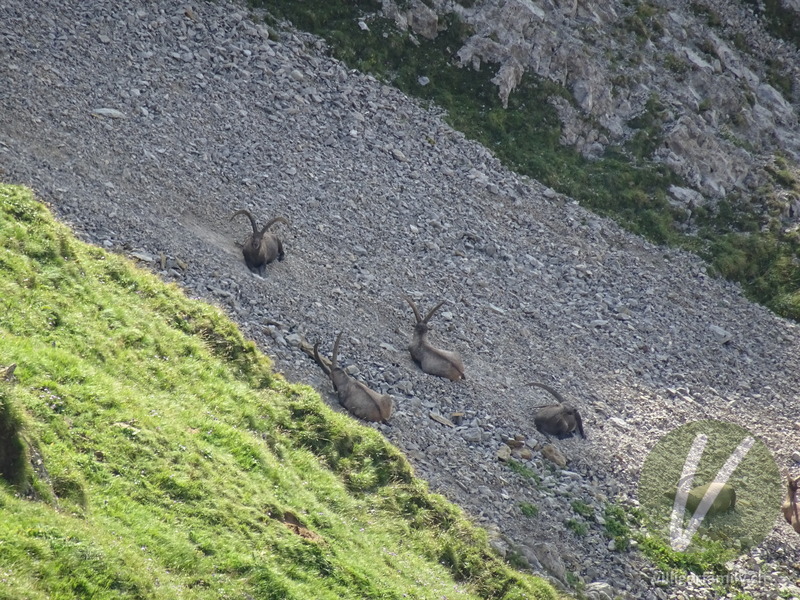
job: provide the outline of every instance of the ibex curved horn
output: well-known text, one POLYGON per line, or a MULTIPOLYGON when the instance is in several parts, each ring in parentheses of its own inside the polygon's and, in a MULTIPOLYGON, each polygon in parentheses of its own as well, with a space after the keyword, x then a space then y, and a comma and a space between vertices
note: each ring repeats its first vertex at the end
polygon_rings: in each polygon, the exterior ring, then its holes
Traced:
POLYGON ((432 316, 445 302, 446 301, 441 301, 441 302, 431 309, 421 322, 428 324, 427 323, 432 316))
POLYGON ((404 296, 404 298, 411 307, 415 317, 417 323, 423 322, 417 307, 413 301, 409 296, 404 296))
POLYGON ((249 219, 251 223, 254 235, 260 233, 257 227, 256 222, 254 217, 250 211, 246 209, 240 209, 231 216, 230 220, 232 220, 237 216, 241 214, 246 215, 249 219))
POLYGON ((331 359, 331 370, 335 369, 337 366, 337 362, 338 352, 342 334, 344 332, 340 332, 337 336, 333 347, 331 359))
POLYGON ((271 226, 278 222, 285 224, 285 225, 289 225, 289 221, 282 217, 278 216, 268 221, 261 230, 262 235, 268 231, 271 226))

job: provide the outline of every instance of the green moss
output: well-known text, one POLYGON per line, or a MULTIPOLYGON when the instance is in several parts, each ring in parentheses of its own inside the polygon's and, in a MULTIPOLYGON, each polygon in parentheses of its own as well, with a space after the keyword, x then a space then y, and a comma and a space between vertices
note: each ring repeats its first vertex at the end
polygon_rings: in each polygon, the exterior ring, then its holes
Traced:
POLYGON ((588 526, 583 521, 575 519, 569 519, 564 522, 567 529, 571 530, 575 535, 580 536, 585 536, 588 532, 588 526))
POLYGON ((539 475, 534 471, 522 463, 513 459, 507 460, 506 464, 511 471, 525 478, 533 479, 537 483, 539 483, 541 479, 539 475))
POLYGON ((631 529, 629 524, 630 518, 623 507, 614 504, 610 504, 605 507, 604 514, 605 528, 609 537, 613 539, 615 543, 614 548, 618 551, 627 551, 630 547, 631 534, 631 529))

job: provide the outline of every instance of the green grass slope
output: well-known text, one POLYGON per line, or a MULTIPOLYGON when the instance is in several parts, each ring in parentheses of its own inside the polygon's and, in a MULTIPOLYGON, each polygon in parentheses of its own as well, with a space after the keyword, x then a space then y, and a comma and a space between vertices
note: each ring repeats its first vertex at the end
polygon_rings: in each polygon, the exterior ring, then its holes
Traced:
POLYGON ((16 363, 14 374, 0 379, 0 599, 210 598, 286 599, 399 598, 557 598, 555 591, 539 579, 512 570, 492 554, 483 531, 471 525, 460 510, 426 489, 402 455, 375 431, 327 408, 310 387, 291 384, 272 373, 269 362, 218 309, 192 300, 122 258, 76 240, 25 188, 0 184, 0 367, 16 363))

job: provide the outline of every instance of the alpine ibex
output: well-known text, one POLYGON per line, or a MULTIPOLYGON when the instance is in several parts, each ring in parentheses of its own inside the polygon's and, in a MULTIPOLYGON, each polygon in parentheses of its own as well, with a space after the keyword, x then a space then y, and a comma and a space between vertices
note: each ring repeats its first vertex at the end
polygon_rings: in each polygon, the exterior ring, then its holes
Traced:
POLYGON ((275 223, 279 222, 289 225, 288 221, 282 217, 276 217, 267 222, 263 228, 259 231, 254 216, 246 209, 240 209, 231 216, 231 221, 237 216, 243 214, 249 218, 253 231, 244 244, 242 248, 245 263, 251 272, 264 276, 266 265, 276 260, 282 261, 285 257, 281 240, 274 234, 268 233, 268 229, 275 223))
POLYGON ((349 376, 337 363, 338 352, 342 331, 337 336, 332 351, 330 368, 326 367, 318 352, 319 343, 314 344, 314 358, 317 363, 330 378, 334 388, 338 395, 340 403, 352 414, 367 421, 376 422, 384 422, 389 419, 393 411, 393 401, 391 396, 378 394, 361 382, 349 376))
POLYGON ((539 432, 549 435, 554 435, 560 439, 568 437, 577 432, 582 438, 586 438, 583 428, 581 416, 576 408, 566 403, 561 395, 554 388, 542 383, 532 382, 527 385, 539 387, 545 390, 554 396, 559 404, 540 407, 534 416, 534 425, 539 432))
POLYGON ((800 510, 798 507, 800 500, 798 497, 798 490, 800 487, 800 476, 794 479, 790 476, 787 476, 788 481, 787 488, 787 496, 782 505, 782 512, 786 520, 795 531, 800 534, 800 510))
POLYGON ((429 329, 428 322, 431 316, 444 304, 444 300, 430 310, 426 316, 422 318, 416 305, 409 296, 404 297, 412 309, 416 320, 413 339, 408 349, 413 359, 425 373, 446 378, 453 381, 465 379, 463 362, 457 353, 443 350, 434 347, 426 340, 429 329))
MULTIPOLYGON (((691 489, 687 493, 685 508, 688 514, 693 515, 707 494, 708 495, 714 494, 715 498, 708 508, 706 515, 711 517, 734 509, 736 504, 736 494, 735 489, 732 485, 725 483, 712 482, 691 489)), ((676 496, 680 487, 687 477, 694 477, 694 473, 683 478, 679 482, 678 488, 664 494, 667 498, 674 502, 676 496)))

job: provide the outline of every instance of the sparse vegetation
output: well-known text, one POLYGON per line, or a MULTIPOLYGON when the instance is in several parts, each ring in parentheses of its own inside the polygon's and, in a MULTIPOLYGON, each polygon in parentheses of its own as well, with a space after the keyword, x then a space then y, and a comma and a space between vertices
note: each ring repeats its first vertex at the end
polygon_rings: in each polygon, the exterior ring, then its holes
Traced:
POLYGON ((0 184, 0 365, 16 363, 15 381, 0 380, 0 414, 4 477, 0 482, 1 598, 112 599, 333 598, 557 598, 555 591, 541 580, 516 572, 494 555, 484 531, 475 528, 458 508, 428 491, 399 452, 374 430, 328 408, 310 387, 290 384, 271 372, 270 363, 218 309, 186 299, 179 290, 133 267, 127 260, 78 241, 24 188, 0 184))
POLYGON ((630 518, 623 507, 614 504, 610 504, 605 507, 604 513, 605 527, 607 533, 615 542, 614 548, 618 551, 627 551, 630 547, 630 542, 632 533, 629 524, 630 518))
POLYGON ((757 14, 761 13, 767 28, 773 35, 777 37, 793 43, 795 46, 800 47, 800 14, 790 9, 779 0, 743 0, 753 7, 757 14))
POLYGON ((572 509, 578 514, 585 518, 590 520, 594 520, 594 510, 591 505, 586 503, 581 500, 574 500, 571 504, 572 509))
POLYGON ((525 502, 521 502, 519 505, 521 513, 525 516, 531 518, 538 516, 539 512, 539 508, 535 505, 531 503, 525 502))
POLYGON ((588 527, 585 522, 577 519, 569 519, 564 522, 566 528, 570 530, 574 533, 579 536, 585 536, 588 532, 588 527))
POLYGON ((541 479, 537 473, 522 463, 513 459, 509 459, 506 464, 511 471, 525 478, 533 479, 537 483, 539 483, 541 479))
POLYGON ((721 27, 722 21, 718 13, 708 6, 695 2, 690 5, 690 8, 694 14, 704 19, 709 27, 721 27))
POLYGON ((664 540, 652 535, 641 537, 638 541, 641 549, 663 572, 677 571, 681 573, 725 575, 728 571, 724 563, 730 559, 730 552, 721 543, 713 541, 704 541, 702 550, 693 552, 686 551, 682 552, 675 552, 664 540))
POLYGON ((672 71, 677 74, 682 74, 686 73, 689 69, 688 64, 682 59, 672 53, 668 53, 664 58, 664 66, 668 69, 672 71))

